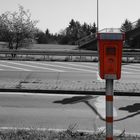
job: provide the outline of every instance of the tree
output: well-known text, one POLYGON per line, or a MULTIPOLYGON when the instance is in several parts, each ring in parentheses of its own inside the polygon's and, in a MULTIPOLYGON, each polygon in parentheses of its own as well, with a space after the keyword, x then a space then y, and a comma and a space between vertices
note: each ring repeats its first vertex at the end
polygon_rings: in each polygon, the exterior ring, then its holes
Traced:
POLYGON ((136 24, 136 28, 139 27, 140 27, 140 19, 138 19, 136 24))
POLYGON ((122 32, 126 32, 132 30, 132 24, 127 18, 123 24, 122 23, 121 30, 122 32))
POLYGON ((39 30, 38 30, 36 34, 36 40, 38 44, 47 44, 48 42, 48 40, 45 33, 43 31, 39 30))
POLYGON ((96 33, 96 29, 97 30, 95 22, 94 22, 92 27, 91 25, 91 30, 90 28, 91 33, 96 33))
POLYGON ((48 37, 49 39, 50 35, 51 37, 49 29, 47 28, 45 32, 47 38, 48 37))
POLYGON ((17 49, 21 47, 24 47, 30 44, 34 38, 35 33, 36 31, 36 27, 35 27, 38 21, 34 20, 31 20, 31 12, 30 14, 29 10, 24 10, 24 8, 23 6, 19 6, 18 12, 10 12, 8 11, 4 13, 0 16, 0 29, 1 33, 0 35, 2 39, 8 42, 8 48, 11 49, 17 49))
POLYGON ((66 34, 67 38, 66 36, 67 40, 69 37, 69 43, 67 44, 75 44, 75 41, 79 39, 79 36, 81 25, 78 21, 74 21, 74 19, 72 19, 69 23, 69 25, 66 29, 66 34))
POLYGON ((73 18, 69 23, 68 27, 61 31, 60 34, 58 43, 63 44, 70 44, 74 45, 76 41, 84 37, 92 34, 96 32, 96 25, 94 22, 92 26, 91 23, 89 26, 85 21, 84 24, 80 24, 80 22, 79 21, 75 21, 73 18))

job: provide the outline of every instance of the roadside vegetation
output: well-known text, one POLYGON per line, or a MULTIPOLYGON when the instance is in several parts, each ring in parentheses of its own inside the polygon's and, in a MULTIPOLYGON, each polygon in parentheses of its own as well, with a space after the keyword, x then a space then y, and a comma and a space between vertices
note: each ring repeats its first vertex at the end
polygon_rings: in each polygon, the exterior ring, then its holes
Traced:
POLYGON ((7 47, 12 50, 16 50, 20 48, 25 48, 32 44, 36 44, 34 43, 41 44, 57 44, 74 45, 77 40, 83 37, 91 34, 96 32, 96 25, 95 23, 88 25, 86 22, 82 24, 78 21, 76 21, 73 19, 70 20, 68 27, 65 27, 67 28, 61 30, 60 33, 52 34, 46 26, 46 31, 43 31, 38 28, 37 27, 38 20, 33 20, 31 16, 31 14, 29 10, 25 10, 23 6, 19 5, 18 10, 13 12, 7 11, 1 14, 0 17, 0 42, 7 42, 7 47))
MULTIPOLYGON (((0 16, 0 42, 7 42, 7 45, 4 46, 8 48, 11 50, 16 50, 20 48, 27 48, 33 44, 52 44, 71 45, 75 45, 77 40, 78 40, 89 35, 96 33, 97 28, 95 22, 89 24, 85 22, 81 24, 78 20, 71 19, 67 27, 63 29, 58 33, 52 34, 47 27, 45 31, 40 30, 37 26, 38 20, 33 20, 31 16, 31 14, 29 10, 25 10, 23 6, 19 5, 18 10, 13 12, 9 11, 3 12, 0 16)), ((131 23, 127 18, 122 24, 120 28, 124 32, 130 31, 136 27, 140 27, 140 20, 139 18, 135 24, 131 23)), ((127 43, 134 47, 139 43, 136 42, 139 42, 139 37, 136 38, 132 40, 134 41, 127 39, 127 43)))
MULTIPOLYGON (((105 134, 103 132, 95 133, 91 134, 82 132, 74 131, 75 132, 68 130, 59 132, 51 131, 44 130, 44 131, 32 129, 30 130, 20 130, 16 129, 18 130, 4 130, 6 131, 1 130, 0 133, 0 140, 104 140, 105 138, 105 134)), ((114 139, 117 140, 140 140, 140 137, 136 136, 125 136, 125 134, 123 135, 115 136, 114 139)))

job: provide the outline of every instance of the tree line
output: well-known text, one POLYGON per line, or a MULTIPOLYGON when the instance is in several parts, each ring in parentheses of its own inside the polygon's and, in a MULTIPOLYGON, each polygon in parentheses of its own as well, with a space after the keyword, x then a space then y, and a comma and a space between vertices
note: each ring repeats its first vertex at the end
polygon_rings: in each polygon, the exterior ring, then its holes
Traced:
MULTIPOLYGON (((132 49, 135 48, 139 48, 140 50, 140 33, 139 33, 137 32, 135 36, 131 37, 132 36, 127 36, 127 33, 126 36, 125 43, 125 47, 132 48, 132 49)), ((130 35, 132 33, 130 32, 136 28, 138 28, 139 32, 140 32, 140 19, 139 19, 135 22, 131 23, 133 22, 130 22, 127 18, 123 24, 122 23, 121 30, 124 32, 129 32, 130 35)))
MULTIPOLYGON (((18 9, 18 11, 12 12, 10 12, 8 11, 0 15, 0 41, 7 42, 8 45, 6 46, 10 49, 15 49, 15 50, 22 47, 27 47, 31 44, 33 43, 44 44, 64 44, 75 45, 75 42, 80 39, 86 36, 96 33, 97 28, 95 22, 92 24, 87 24, 86 22, 82 24, 80 22, 73 19, 71 19, 71 20, 66 28, 60 31, 60 33, 56 34, 54 34, 50 33, 49 29, 47 28, 45 32, 44 32, 36 27, 36 26, 38 22, 37 20, 32 20, 31 18, 31 14, 29 10, 25 10, 23 6, 19 6, 18 9)), ((121 29, 123 32, 127 32, 128 30, 132 30, 133 26, 131 22, 130 21, 126 19, 124 23, 121 25, 121 29)), ((140 19, 139 19, 136 25, 134 26, 140 26, 140 19)))
POLYGON ((15 50, 22 47, 26 47, 33 43, 33 42, 41 44, 67 44, 74 45, 77 40, 83 37, 91 34, 96 32, 96 26, 94 22, 93 25, 89 25, 86 23, 82 24, 81 25, 79 21, 76 21, 73 19, 70 21, 68 26, 59 33, 58 34, 54 34, 50 33, 49 29, 45 29, 47 30, 44 32, 36 27, 36 26, 38 22, 37 20, 32 20, 31 18, 31 14, 29 10, 25 10, 23 6, 19 5, 18 10, 19 11, 11 12, 8 11, 0 15, 0 41, 7 42, 8 44, 8 48, 11 49, 15 49, 15 50))
POLYGON ((81 25, 79 21, 74 21, 76 20, 72 19, 71 20, 69 23, 68 27, 64 28, 66 29, 61 30, 59 34, 56 34, 54 35, 49 32, 49 28, 48 30, 47 28, 45 32, 41 31, 38 31, 36 35, 37 39, 36 37, 37 43, 42 44, 49 43, 64 44, 75 45, 75 43, 77 40, 82 38, 88 35, 92 34, 96 32, 96 25, 94 22, 93 25, 89 25, 86 23, 82 24, 81 25))

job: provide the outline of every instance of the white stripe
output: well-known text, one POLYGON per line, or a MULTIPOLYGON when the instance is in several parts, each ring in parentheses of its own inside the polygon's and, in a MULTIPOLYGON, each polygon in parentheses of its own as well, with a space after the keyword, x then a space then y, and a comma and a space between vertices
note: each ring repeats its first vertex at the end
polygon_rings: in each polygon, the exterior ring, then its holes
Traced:
POLYGON ((32 70, 22 68, 11 66, 0 64, 0 66, 7 67, 11 68, 18 69, 26 71, 30 71, 32 70))
POLYGON ((32 66, 33 65, 22 64, 14 62, 2 61, 4 62, 12 64, 20 65, 30 67, 36 68, 45 69, 57 72, 63 72, 65 71, 54 69, 52 69, 44 67, 32 66))
POLYGON ((124 64, 123 69, 126 69, 126 71, 129 70, 137 72, 140 72, 140 65, 136 65, 132 64, 134 65, 125 65, 124 64))
POLYGON ((94 68, 90 66, 80 65, 78 62, 77 64, 71 63, 67 62, 69 63, 58 62, 56 62, 54 63, 63 64, 75 66, 85 67, 90 68, 94 68))
POLYGON ((101 82, 104 82, 104 80, 100 78, 99 72, 96 72, 97 80, 101 82))
POLYGON ((128 65, 122 65, 125 67, 129 67, 136 68, 140 68, 140 64, 130 64, 128 65))
MULTIPOLYGON (((78 68, 68 67, 61 66, 64 68, 67 68, 75 70, 83 71, 87 72, 96 73, 98 71, 92 70, 82 69, 78 68)), ((68 65, 79 66, 74 64, 69 64, 61 62, 54 62, 58 64, 60 64, 58 63, 68 65)))
MULTIPOLYGON (((80 63, 75 64, 71 63, 67 63, 67 65, 70 65, 83 67, 94 69, 92 68, 97 68, 97 65, 90 66, 84 65, 78 64, 80 63)), ((55 62, 58 63, 62 63, 60 62, 55 62)))
POLYGON ((87 63, 83 63, 81 64, 93 66, 98 66, 99 63, 95 63, 95 62, 90 63, 86 62, 87 63))
POLYGON ((132 71, 139 72, 140 72, 140 70, 134 69, 127 67, 129 68, 124 68, 123 66, 122 70, 125 71, 130 71, 134 72, 132 71))
MULTIPOLYGON (((42 65, 46 65, 50 66, 63 68, 68 69, 78 70, 82 71, 95 72, 97 71, 83 69, 75 68, 71 67, 67 67, 58 65, 54 64, 56 65, 48 64, 44 63, 46 64, 42 63, 33 62, 29 62, 27 63, 32 63, 42 65)), ((58 62, 53 62, 56 63, 58 62)))
POLYGON ((123 69, 121 73, 124 74, 131 74, 132 72, 123 71, 123 69))

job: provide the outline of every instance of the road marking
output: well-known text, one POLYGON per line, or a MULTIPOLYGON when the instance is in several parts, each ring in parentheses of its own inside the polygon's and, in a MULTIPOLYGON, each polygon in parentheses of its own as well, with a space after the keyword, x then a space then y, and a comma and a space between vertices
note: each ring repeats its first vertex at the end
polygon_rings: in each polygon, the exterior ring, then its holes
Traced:
POLYGON ((32 70, 22 68, 11 66, 0 64, 0 66, 7 67, 11 68, 18 69, 25 71, 30 71, 32 70))
POLYGON ((98 66, 99 64, 94 62, 88 63, 90 62, 86 62, 81 64, 87 65, 90 66, 88 65, 93 66, 98 66))
POLYGON ((131 71, 131 73, 136 72, 140 72, 140 70, 134 69, 128 67, 127 69, 126 67, 124 68, 123 66, 122 71, 126 72, 124 71, 131 71))
POLYGON ((140 68, 140 64, 132 64, 128 65, 122 65, 125 67, 129 67, 140 68))
MULTIPOLYGON (((28 62, 29 63, 39 64, 39 65, 48 65, 48 66, 53 66, 53 67, 60 67, 60 68, 65 68, 65 69, 73 69, 73 70, 88 71, 88 72, 92 72, 95 73, 96 71, 93 71, 93 70, 87 70, 87 69, 79 69, 79 68, 73 68, 73 67, 65 67, 65 66, 60 66, 60 65, 57 65, 55 64, 55 65, 52 65, 52 64, 47 64, 46 63, 44 64, 44 63, 37 63, 37 62, 28 62)), ((59 63, 59 62, 55 62, 55 63, 59 63)), ((65 71, 66 73, 67 71, 65 71)), ((61 63, 61 62, 60 63, 61 63)))
POLYGON ((121 73, 124 74, 131 74, 132 72, 123 71, 123 69, 121 73))
POLYGON ((134 65, 124 65, 122 68, 122 69, 127 71, 131 71, 131 73, 135 72, 139 72, 140 74, 140 65, 136 65, 132 64, 134 65))
POLYGON ((100 78, 98 70, 96 73, 97 79, 98 81, 103 82, 104 82, 104 80, 100 78))
MULTIPOLYGON (((93 69, 95 67, 92 66, 87 65, 89 66, 86 65, 82 65, 78 63, 74 64, 74 63, 62 63, 64 64, 75 66, 86 67, 84 68, 89 68, 93 69)), ((63 62, 54 62, 57 63, 61 63, 63 62)))
POLYGON ((7 63, 14 64, 24 66, 36 68, 43 69, 45 69, 57 72, 64 72, 66 71, 54 69, 43 67, 34 66, 32 65, 22 64, 14 62, 2 61, 7 63))
MULTIPOLYGON (((71 69, 76 70, 87 72, 96 73, 98 71, 92 70, 90 70, 78 68, 69 67, 61 66, 63 67, 71 69)), ((61 62, 54 62, 58 64, 62 64, 69 65, 77 66, 79 65, 65 63, 61 62)))

